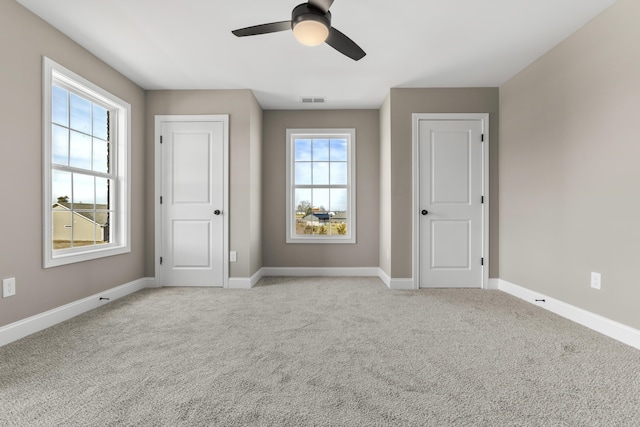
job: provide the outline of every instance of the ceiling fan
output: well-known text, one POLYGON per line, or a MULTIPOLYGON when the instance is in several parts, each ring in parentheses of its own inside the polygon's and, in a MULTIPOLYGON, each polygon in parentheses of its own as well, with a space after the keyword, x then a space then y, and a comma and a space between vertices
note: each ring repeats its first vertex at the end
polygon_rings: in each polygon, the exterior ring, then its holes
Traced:
POLYGON ((329 10, 334 0, 310 0, 306 3, 302 3, 293 9, 291 20, 258 25, 235 30, 231 32, 238 37, 250 36, 283 31, 292 30, 297 40, 306 46, 315 46, 324 42, 343 54, 356 61, 362 59, 366 54, 355 42, 331 25, 331 14, 329 10))

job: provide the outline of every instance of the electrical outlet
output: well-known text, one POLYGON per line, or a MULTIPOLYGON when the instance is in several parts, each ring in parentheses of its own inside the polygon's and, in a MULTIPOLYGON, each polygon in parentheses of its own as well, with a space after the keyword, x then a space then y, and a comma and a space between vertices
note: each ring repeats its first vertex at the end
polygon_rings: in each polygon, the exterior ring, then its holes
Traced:
POLYGON ((235 251, 230 251, 230 262, 237 262, 237 252, 235 251))
POLYGON ((6 297, 14 296, 16 293, 16 282, 15 278, 6 278, 8 279, 3 279, 3 298, 8 298, 6 297))
POLYGON ((600 290, 601 288, 601 273, 591 272, 591 286, 592 288, 600 290))

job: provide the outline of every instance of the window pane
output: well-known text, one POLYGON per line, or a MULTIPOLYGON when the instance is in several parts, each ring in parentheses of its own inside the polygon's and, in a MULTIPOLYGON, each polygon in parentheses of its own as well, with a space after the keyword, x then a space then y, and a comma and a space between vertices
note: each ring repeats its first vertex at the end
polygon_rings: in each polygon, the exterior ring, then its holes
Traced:
POLYGON ((68 126, 68 91, 57 86, 53 85, 52 88, 52 122, 65 126, 68 126))
POLYGON ((330 161, 348 161, 347 141, 346 139, 332 139, 330 143, 330 161))
POLYGON ((52 170, 52 205, 56 203, 62 203, 68 206, 71 201, 72 188, 71 181, 71 173, 56 170, 52 170))
POLYGON ((295 234, 312 234, 313 232, 312 226, 308 223, 313 219, 309 217, 313 214, 311 201, 312 199, 312 189, 295 189, 294 201, 295 211, 295 234))
POLYGON ((331 235, 346 235, 348 231, 347 226, 348 221, 347 220, 348 213, 344 211, 335 212, 331 220, 331 235))
POLYGON ((56 164, 64 165, 68 165, 69 157, 68 159, 69 147, 69 132, 67 128, 61 127, 57 125, 52 125, 52 162, 56 164))
POLYGON ((308 161, 312 160, 311 153, 311 140, 307 139, 295 139, 295 161, 308 161))
POLYGON ((295 162, 295 180, 294 185, 311 185, 312 183, 311 162, 295 162))
POLYGON ((91 170, 92 154, 92 139, 88 136, 71 130, 70 135, 70 166, 84 169, 91 170))
POLYGON ((91 205, 93 208, 94 202, 94 177, 86 175, 73 173, 73 203, 76 204, 91 205))
POLYGON ((100 106, 93 104, 93 136, 104 140, 108 140, 108 111, 100 106))
POLYGON ((108 162, 109 158, 109 143, 104 140, 93 138, 93 171, 108 173, 109 171, 109 166, 108 162))
POLYGON ((311 212, 312 206, 312 193, 311 189, 295 189, 294 204, 296 212, 303 214, 307 214, 311 212))
POLYGON ((313 208, 320 212, 326 212, 330 205, 329 200, 330 193, 328 188, 314 188, 312 191, 312 200, 313 208))
POLYGON ((96 202, 96 209, 105 209, 105 210, 109 208, 109 196, 110 186, 112 185, 111 180, 95 177, 96 189, 96 202))
POLYGON ((52 237, 53 249, 55 250, 68 248, 71 246, 72 224, 72 213, 63 207, 58 206, 58 207, 53 208, 52 215, 53 232, 52 237))
POLYGON ((75 213, 73 217, 73 247, 93 245, 95 240, 96 224, 90 217, 91 213, 82 212, 80 213, 75 213))
POLYGON ((313 185, 330 185, 329 176, 329 162, 313 162, 313 185))
POLYGON ((330 165, 330 170, 331 174, 330 177, 332 185, 348 185, 347 172, 348 170, 346 162, 332 162, 330 165))
POLYGON ((110 242, 110 218, 112 218, 113 212, 107 211, 103 212, 97 211, 95 220, 99 228, 96 233, 96 244, 102 244, 110 242))
POLYGON ((336 188, 330 190, 331 203, 329 207, 331 211, 336 212, 343 211, 347 211, 347 189, 334 189, 336 188))
POLYGON ((91 113, 91 102, 72 93, 70 95, 70 128, 86 133, 90 134, 92 126, 91 113))
POLYGON ((329 139, 313 139, 313 161, 329 161, 329 139))

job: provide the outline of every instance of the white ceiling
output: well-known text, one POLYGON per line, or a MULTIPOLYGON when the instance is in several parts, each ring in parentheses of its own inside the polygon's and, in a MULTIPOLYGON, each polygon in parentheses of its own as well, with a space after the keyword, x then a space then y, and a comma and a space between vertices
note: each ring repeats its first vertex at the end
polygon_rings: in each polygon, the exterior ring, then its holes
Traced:
POLYGON ((302 109, 301 97, 326 97, 327 102, 321 108, 378 108, 391 87, 498 87, 616 1, 608 0, 336 0, 331 8, 333 25, 355 41, 368 53, 366 57, 356 63, 325 44, 317 47, 302 46, 287 32, 240 38, 233 36, 230 30, 269 22, 289 20, 291 11, 300 0, 16 0, 145 89, 252 89, 264 109, 302 109))

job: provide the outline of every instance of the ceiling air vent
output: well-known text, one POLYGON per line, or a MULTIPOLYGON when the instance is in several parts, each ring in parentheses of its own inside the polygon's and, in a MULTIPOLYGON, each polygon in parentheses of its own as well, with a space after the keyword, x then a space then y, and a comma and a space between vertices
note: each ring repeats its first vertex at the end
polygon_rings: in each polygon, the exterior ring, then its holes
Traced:
POLYGON ((303 97, 302 96, 301 101, 303 104, 312 104, 325 103, 325 98, 317 97, 303 97))

